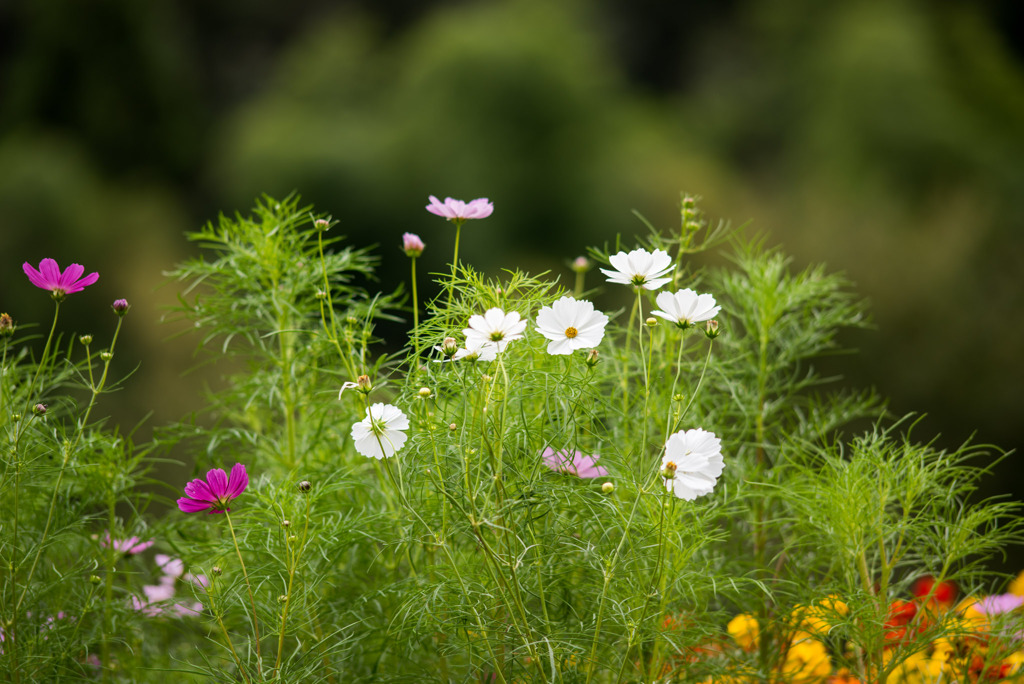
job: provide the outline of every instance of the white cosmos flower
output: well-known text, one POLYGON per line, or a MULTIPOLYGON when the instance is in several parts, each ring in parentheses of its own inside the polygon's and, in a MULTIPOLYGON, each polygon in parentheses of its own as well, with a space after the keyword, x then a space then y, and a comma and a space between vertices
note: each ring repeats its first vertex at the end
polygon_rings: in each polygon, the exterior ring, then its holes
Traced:
POLYGON ((664 292, 658 294, 656 301, 661 310, 652 311, 653 314, 674 322, 678 326, 684 329, 696 323, 713 319, 719 312, 721 307, 716 305, 714 297, 710 294, 698 294, 694 291, 687 288, 674 293, 664 292))
POLYGON ((501 308, 491 308, 483 315, 472 315, 469 320, 469 327, 463 330, 466 337, 466 348, 470 350, 475 349, 481 349, 486 343, 494 343, 497 353, 503 352, 509 342, 523 338, 527 322, 521 320, 518 312, 505 313, 501 308))
POLYGON ((401 410, 390 404, 376 403, 367 409, 366 418, 352 425, 351 434, 357 451, 365 456, 379 459, 388 458, 401 449, 407 439, 405 432, 410 426, 409 420, 401 410))
POLYGON ((720 439, 712 432, 697 428, 672 434, 667 441, 662 466, 663 472, 674 470, 674 476, 666 479, 666 488, 680 498, 686 500, 692 500, 710 493, 713 489, 724 468, 720 439))
POLYGON ((544 306, 537 315, 537 330, 545 337, 551 341, 547 348, 547 353, 553 355, 570 355, 574 350, 596 347, 603 338, 608 318, 604 313, 595 310, 592 303, 584 300, 580 301, 565 295, 551 306, 544 306))
POLYGON ((457 350, 452 360, 468 359, 487 362, 496 360, 498 349, 497 344, 490 342, 485 342, 481 343, 467 339, 466 346, 457 350))
POLYGON ((672 279, 661 277, 673 270, 672 260, 668 253, 662 250, 655 250, 652 254, 643 249, 637 249, 627 253, 621 252, 609 257, 609 261, 614 270, 600 269, 607 277, 608 282, 637 286, 650 290, 655 290, 672 279))

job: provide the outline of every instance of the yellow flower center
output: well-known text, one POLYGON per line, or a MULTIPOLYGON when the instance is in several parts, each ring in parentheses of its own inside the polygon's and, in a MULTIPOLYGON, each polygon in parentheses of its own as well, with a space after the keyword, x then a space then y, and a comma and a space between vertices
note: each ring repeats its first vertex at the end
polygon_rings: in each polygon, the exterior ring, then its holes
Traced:
POLYGON ((574 327, 569 327, 565 330, 565 334, 567 338, 575 338, 578 334, 578 330, 574 327))

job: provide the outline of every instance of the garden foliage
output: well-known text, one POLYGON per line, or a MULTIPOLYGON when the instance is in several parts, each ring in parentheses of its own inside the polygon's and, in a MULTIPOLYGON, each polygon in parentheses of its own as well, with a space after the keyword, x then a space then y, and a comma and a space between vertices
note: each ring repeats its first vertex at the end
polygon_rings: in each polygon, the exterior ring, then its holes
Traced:
POLYGON ((373 254, 346 246, 339 227, 293 198, 260 200, 250 216, 221 217, 190 236, 202 253, 169 273, 182 290, 173 318, 187 322, 215 379, 196 415, 144 444, 100 416, 118 334, 132 334, 128 302, 116 300, 108 336, 72 336, 59 325, 61 307, 88 305, 80 271, 28 274, 56 300, 49 334, 1 318, 0 424, 4 439, 0 503, 0 670, 15 682, 74 680, 301 682, 958 682, 1012 679, 1021 661, 1021 581, 1004 593, 985 563, 1020 537, 1016 504, 972 496, 995 451, 970 444, 947 452, 913 439, 911 418, 892 418, 874 393, 845 389, 815 364, 839 350, 839 332, 866 324, 865 308, 844 279, 818 266, 796 270, 782 251, 705 220, 692 197, 682 198, 680 225, 575 260, 571 280, 512 269, 486 276, 458 259, 459 240, 482 240, 492 203, 431 200, 428 210, 451 223, 452 262, 443 274, 416 274, 421 251, 450 246, 395 234, 411 260, 408 284, 375 283, 373 254), (194 460, 197 477, 184 487, 152 477, 170 447, 194 460), (727 255, 725 266, 698 269, 696 255, 709 250, 727 255), (420 302, 423 276, 435 279, 438 295, 420 302))

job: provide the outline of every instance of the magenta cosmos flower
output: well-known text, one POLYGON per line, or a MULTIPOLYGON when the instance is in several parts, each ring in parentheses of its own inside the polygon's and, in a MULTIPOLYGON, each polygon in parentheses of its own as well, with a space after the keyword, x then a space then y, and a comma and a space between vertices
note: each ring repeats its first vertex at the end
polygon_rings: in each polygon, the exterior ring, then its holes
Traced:
POLYGON ((178 499, 177 504, 182 512, 198 512, 206 510, 210 513, 220 513, 231 510, 228 506, 229 502, 241 494, 246 488, 248 484, 248 477, 244 465, 235 463, 228 478, 223 469, 217 468, 208 471, 206 481, 195 479, 185 485, 184 490, 186 496, 178 499))
POLYGON ((545 465, 557 472, 572 474, 584 479, 590 479, 608 476, 608 471, 604 468, 595 464, 600 457, 596 455, 587 455, 575 450, 571 452, 565 451, 557 452, 549 446, 543 451, 542 455, 545 465))
POLYGON ((444 217, 449 220, 454 220, 461 222, 467 219, 481 219, 490 216, 493 211, 493 204, 486 198, 474 199, 468 203, 448 197, 442 202, 432 195, 428 197, 431 203, 425 207, 430 212, 436 215, 444 217))
POLYGON ((99 279, 99 274, 94 272, 82 278, 85 268, 79 264, 71 264, 62 273, 55 259, 45 258, 40 263, 38 271, 27 262, 23 263, 23 270, 32 284, 42 289, 49 290, 54 299, 61 301, 65 295, 80 292, 86 287, 95 283, 99 279))

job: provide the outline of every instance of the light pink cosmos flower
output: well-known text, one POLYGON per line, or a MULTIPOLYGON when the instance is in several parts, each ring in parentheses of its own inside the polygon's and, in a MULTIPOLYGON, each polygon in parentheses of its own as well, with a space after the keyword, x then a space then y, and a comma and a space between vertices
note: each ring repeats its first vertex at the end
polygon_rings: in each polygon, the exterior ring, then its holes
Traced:
POLYGON ((231 470, 230 479, 223 469, 217 468, 209 470, 206 481, 195 479, 184 486, 186 497, 178 498, 177 503, 182 512, 194 512, 207 511, 212 514, 230 511, 228 505, 231 500, 237 497, 246 489, 249 480, 244 464, 236 463, 231 470))
POLYGON ((129 555, 133 555, 143 552, 154 544, 154 540, 141 541, 139 537, 133 536, 122 540, 118 539, 112 541, 108 530, 100 544, 104 548, 108 548, 112 545, 116 551, 129 555))
POLYGON ((425 207, 430 213, 447 218, 447 220, 461 222, 468 219, 481 219, 490 216, 493 211, 493 204, 486 198, 478 198, 467 203, 462 201, 447 197, 443 203, 434 196, 429 196, 430 204, 425 207))
POLYGON ((38 271, 27 262, 23 263, 23 270, 32 284, 42 289, 49 290, 54 299, 62 300, 65 295, 80 292, 86 287, 98 281, 99 274, 94 272, 82 278, 85 268, 79 264, 71 264, 62 273, 55 259, 45 258, 40 263, 38 271))
POLYGON ((584 479, 590 479, 608 476, 608 471, 604 468, 597 465, 598 455, 587 455, 575 450, 571 452, 565 451, 557 452, 549 446, 542 453, 543 462, 551 469, 557 472, 572 474, 584 479))
POLYGON ((406 255, 414 258, 420 256, 425 249, 425 245, 418 235, 410 233, 403 233, 403 249, 406 255))

